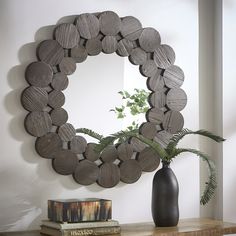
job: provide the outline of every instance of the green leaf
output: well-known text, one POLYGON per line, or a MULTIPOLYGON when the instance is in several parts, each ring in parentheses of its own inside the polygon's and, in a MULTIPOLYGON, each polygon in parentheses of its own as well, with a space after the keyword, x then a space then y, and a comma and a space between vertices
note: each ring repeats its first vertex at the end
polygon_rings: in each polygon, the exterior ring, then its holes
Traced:
POLYGON ((76 133, 82 133, 90 136, 91 137, 92 137, 98 140, 102 140, 103 138, 103 136, 97 133, 90 129, 86 128, 78 128, 80 129, 76 129, 76 133))
POLYGON ((181 149, 176 149, 176 156, 184 152, 189 152, 195 154, 206 162, 208 167, 208 172, 209 172, 208 176, 208 180, 206 183, 205 188, 200 200, 200 204, 203 205, 207 204, 213 196, 217 187, 216 176, 216 170, 215 165, 213 161, 209 159, 209 157, 205 154, 197 150, 193 149, 183 149, 179 148, 181 149))

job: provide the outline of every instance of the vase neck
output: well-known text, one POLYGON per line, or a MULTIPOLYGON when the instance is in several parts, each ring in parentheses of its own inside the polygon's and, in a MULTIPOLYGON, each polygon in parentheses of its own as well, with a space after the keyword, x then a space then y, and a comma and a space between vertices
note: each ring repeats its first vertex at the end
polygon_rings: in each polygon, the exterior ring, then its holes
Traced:
POLYGON ((162 161, 162 168, 169 168, 170 162, 164 161, 162 161))

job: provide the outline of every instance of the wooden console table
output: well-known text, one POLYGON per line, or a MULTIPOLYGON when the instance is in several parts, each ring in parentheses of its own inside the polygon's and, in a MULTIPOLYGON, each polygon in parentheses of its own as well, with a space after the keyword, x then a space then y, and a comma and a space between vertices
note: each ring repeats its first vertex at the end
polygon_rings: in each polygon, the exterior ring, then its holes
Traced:
MULTIPOLYGON (((155 228, 154 223, 145 223, 125 224, 121 225, 121 232, 120 236, 216 236, 230 234, 236 234, 236 223, 230 223, 219 221, 208 219, 203 219, 184 219, 180 221, 177 227, 169 227, 165 228, 163 227, 159 228, 155 228)), ((39 231, 27 231, 23 232, 12 232, 0 233, 0 236, 40 236, 39 231)))

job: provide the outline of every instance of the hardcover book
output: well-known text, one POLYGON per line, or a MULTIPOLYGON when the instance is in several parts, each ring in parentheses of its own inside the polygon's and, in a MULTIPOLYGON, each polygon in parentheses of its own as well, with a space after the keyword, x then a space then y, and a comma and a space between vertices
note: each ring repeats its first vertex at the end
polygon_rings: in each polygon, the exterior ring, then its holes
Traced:
POLYGON ((109 235, 120 234, 121 230, 120 226, 102 227, 91 228, 77 229, 69 229, 61 230, 44 226, 41 226, 41 228, 40 233, 45 235, 56 236, 93 236, 98 235, 96 236, 103 235, 109 235))
POLYGON ((111 200, 92 198, 88 198, 84 199, 77 199, 55 200, 48 200, 48 217, 51 221, 58 222, 65 222, 72 223, 88 221, 103 221, 110 220, 112 216, 112 204, 111 200))
POLYGON ((88 222, 70 223, 61 223, 55 222, 48 220, 43 220, 42 222, 42 226, 44 226, 52 228, 61 230, 70 229, 76 229, 91 228, 102 227, 106 227, 119 226, 119 222, 115 220, 102 221, 88 222))

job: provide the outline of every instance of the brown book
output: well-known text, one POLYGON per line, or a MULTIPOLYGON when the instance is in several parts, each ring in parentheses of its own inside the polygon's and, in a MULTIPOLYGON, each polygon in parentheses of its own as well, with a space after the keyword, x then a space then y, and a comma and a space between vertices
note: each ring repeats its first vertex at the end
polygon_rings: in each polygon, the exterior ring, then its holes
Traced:
POLYGON ((120 226, 104 227, 89 228, 77 229, 71 229, 61 230, 49 227, 43 226, 42 224, 41 228, 40 233, 45 235, 56 236, 83 236, 108 235, 112 235, 117 234, 119 235, 121 231, 120 226))

